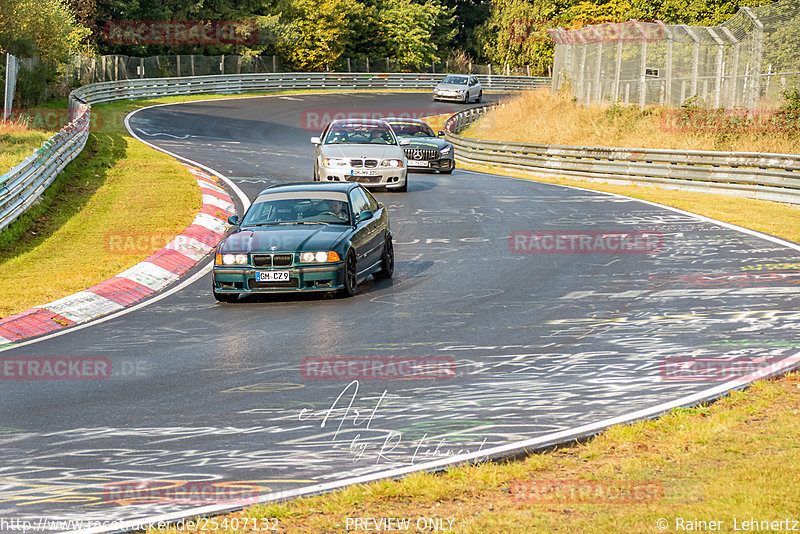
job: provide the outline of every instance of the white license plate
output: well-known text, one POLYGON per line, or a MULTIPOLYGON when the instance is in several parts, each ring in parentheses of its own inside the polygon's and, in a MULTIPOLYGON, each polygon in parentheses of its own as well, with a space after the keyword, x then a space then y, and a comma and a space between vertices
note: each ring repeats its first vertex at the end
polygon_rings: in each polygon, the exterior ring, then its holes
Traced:
POLYGON ((288 281, 290 279, 289 275, 289 271, 266 271, 262 272, 256 272, 256 281, 259 282, 288 281))
POLYGON ((351 172, 351 176, 378 176, 378 172, 373 170, 352 170, 351 172))
POLYGON ((424 161, 408 160, 408 166, 411 167, 426 167, 430 166, 428 161, 424 161))

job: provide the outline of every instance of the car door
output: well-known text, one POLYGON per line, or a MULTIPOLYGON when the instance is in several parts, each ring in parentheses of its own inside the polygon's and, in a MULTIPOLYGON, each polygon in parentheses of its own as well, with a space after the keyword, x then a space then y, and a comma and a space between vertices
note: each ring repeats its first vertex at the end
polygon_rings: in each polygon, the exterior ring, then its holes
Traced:
POLYGON ((351 243, 356 252, 357 264, 357 270, 359 273, 368 267, 367 258, 370 246, 370 231, 369 224, 371 220, 356 222, 363 211, 368 209, 368 203, 365 196, 360 191, 360 187, 350 190, 349 197, 353 212, 354 221, 356 225, 351 239, 351 243))
MULTIPOLYGON (((367 269, 379 260, 382 252, 381 228, 379 225, 381 213, 374 213, 371 218, 357 223, 353 244, 356 249, 358 268, 359 273, 367 269)), ((370 204, 364 191, 361 187, 353 189, 350 193, 350 197, 354 212, 355 220, 358 220, 359 215, 364 211, 370 210, 370 204)))

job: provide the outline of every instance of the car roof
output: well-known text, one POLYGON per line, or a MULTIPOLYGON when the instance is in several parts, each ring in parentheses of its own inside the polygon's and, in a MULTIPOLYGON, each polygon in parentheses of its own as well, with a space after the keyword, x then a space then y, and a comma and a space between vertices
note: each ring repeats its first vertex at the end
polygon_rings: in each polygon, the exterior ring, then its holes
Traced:
POLYGON ((354 118, 348 119, 337 119, 331 122, 331 125, 344 124, 352 124, 379 125, 386 124, 385 119, 354 118))
POLYGON ((293 183, 273 185, 261 191, 258 196, 268 193, 285 192, 320 191, 328 191, 347 192, 361 186, 357 183, 349 182, 293 182, 293 183))
POLYGON ((406 122, 426 124, 428 123, 423 120, 414 118, 392 117, 389 117, 382 119, 386 122, 391 124, 393 122, 406 122))

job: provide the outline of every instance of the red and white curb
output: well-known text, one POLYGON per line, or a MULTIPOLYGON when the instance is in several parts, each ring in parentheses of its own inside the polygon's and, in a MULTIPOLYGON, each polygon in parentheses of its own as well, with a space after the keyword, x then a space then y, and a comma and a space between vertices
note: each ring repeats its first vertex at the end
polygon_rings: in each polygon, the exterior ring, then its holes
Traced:
POLYGON ((192 224, 163 248, 155 252, 144 260, 114 277, 82 291, 43 305, 34 307, 0 320, 0 345, 14 342, 84 322, 129 306, 159 291, 176 281, 211 252, 222 238, 227 227, 227 218, 235 213, 235 207, 231 198, 218 184, 216 178, 198 168, 183 164, 195 178, 201 190, 203 203, 192 224))

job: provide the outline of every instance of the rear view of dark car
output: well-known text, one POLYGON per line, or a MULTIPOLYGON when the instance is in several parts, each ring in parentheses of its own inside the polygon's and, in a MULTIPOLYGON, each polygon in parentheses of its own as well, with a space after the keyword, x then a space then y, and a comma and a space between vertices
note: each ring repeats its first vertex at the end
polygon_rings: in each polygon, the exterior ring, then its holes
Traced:
POLYGON ((385 120, 391 127, 397 137, 404 140, 408 140, 409 144, 404 146, 404 150, 407 160, 407 164, 410 171, 438 171, 449 175, 455 167, 454 150, 451 144, 441 136, 445 134, 440 131, 438 136, 426 122, 416 119, 389 118, 385 120))

